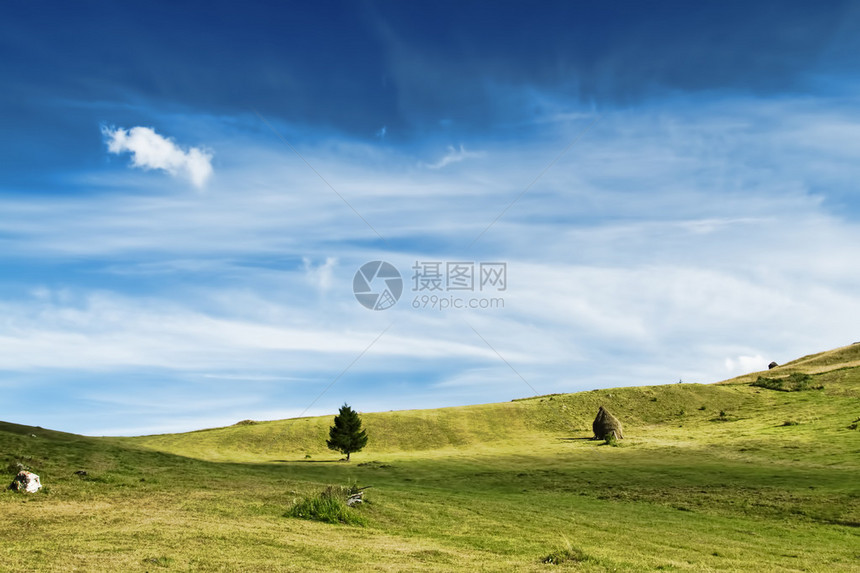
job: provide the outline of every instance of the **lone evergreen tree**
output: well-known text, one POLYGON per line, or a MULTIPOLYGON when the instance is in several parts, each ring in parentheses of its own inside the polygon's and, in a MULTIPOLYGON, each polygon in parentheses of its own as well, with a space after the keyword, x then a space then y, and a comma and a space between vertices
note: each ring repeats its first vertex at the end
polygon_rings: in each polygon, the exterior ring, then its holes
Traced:
POLYGON ((368 439, 366 433, 362 428, 361 420, 358 414, 345 403, 339 410, 339 414, 335 416, 334 423, 329 432, 330 438, 327 442, 328 449, 339 451, 346 455, 346 460, 349 461, 351 453, 360 451, 366 444, 368 439))

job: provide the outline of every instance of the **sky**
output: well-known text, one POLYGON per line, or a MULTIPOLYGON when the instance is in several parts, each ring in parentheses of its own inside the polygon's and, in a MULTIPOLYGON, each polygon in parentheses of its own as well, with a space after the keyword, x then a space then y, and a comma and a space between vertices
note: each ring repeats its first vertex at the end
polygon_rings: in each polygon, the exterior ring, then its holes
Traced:
POLYGON ((0 419, 90 435, 133 435, 192 430, 254 420, 333 414, 344 401, 361 412, 453 406, 610 387, 684 382, 711 383, 860 339, 860 194, 860 7, 851 2, 293 2, 32 2, 9 3, 0 22, 0 419))

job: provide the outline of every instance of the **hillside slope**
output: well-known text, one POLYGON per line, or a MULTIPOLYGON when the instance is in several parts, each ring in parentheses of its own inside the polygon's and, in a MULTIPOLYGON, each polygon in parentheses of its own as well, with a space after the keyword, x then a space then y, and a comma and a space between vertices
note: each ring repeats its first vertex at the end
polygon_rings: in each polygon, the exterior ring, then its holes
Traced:
MULTIPOLYGON (((708 430, 703 440, 717 439, 730 430, 710 422, 720 412, 730 412, 740 423, 731 426, 731 431, 748 431, 783 422, 797 410, 814 408, 819 418, 833 416, 835 426, 848 424, 852 415, 857 416, 845 402, 829 400, 828 396, 860 396, 860 387, 852 374, 860 363, 860 345, 853 345, 801 358, 768 372, 755 373, 716 384, 675 384, 645 387, 627 387, 538 397, 502 403, 435 409, 362 414, 370 440, 364 452, 365 457, 379 454, 480 449, 504 446, 513 442, 539 442, 549 436, 590 437, 591 422, 599 406, 603 405, 622 420, 631 438, 659 440, 657 426, 663 426, 662 433, 679 424, 691 427, 704 424, 708 430), (794 371, 815 374, 825 389, 819 392, 793 393, 766 391, 748 385, 760 375, 775 377, 786 376, 794 371)), ((127 438, 128 443, 162 451, 209 460, 265 461, 337 455, 324 448, 332 416, 325 416, 252 423, 186 433, 127 438)))
MULTIPOLYGON (((412 410, 363 414, 362 418, 370 439, 365 450, 368 454, 458 449, 540 438, 550 433, 580 436, 591 431, 590 425, 598 406, 604 405, 623 419, 625 424, 636 427, 666 422, 682 409, 692 411, 704 404, 713 409, 738 409, 749 395, 743 389, 686 384, 654 387, 624 388, 531 398, 504 403, 422 410, 412 410)), ((300 455, 335 455, 324 447, 332 417, 325 416, 254 423, 180 434, 171 434, 130 438, 128 442, 159 450, 212 460, 270 460, 274 457, 294 457, 300 455)))
POLYGON ((781 365, 769 370, 745 374, 719 383, 722 384, 743 384, 753 382, 760 376, 786 376, 792 373, 798 372, 810 374, 821 374, 839 369, 860 367, 860 343, 855 343, 850 345, 805 356, 781 365))

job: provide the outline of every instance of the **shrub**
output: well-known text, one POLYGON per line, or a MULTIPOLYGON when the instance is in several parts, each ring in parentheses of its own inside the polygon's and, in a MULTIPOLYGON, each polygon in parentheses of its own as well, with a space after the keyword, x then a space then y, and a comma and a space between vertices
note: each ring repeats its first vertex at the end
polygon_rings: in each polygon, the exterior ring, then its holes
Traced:
POLYGON ((730 418, 725 410, 720 410, 718 417, 713 417, 708 421, 715 422, 728 422, 736 420, 735 418, 730 418))
POLYGON ((542 563, 556 565, 568 562, 583 562, 589 560, 588 556, 586 555, 580 550, 574 548, 572 549, 565 549, 554 551, 542 559, 542 563))
POLYGON ((698 410, 703 411, 707 410, 706 409, 706 407, 707 406, 703 405, 699 407, 698 410))
POLYGON ((573 547, 567 539, 564 539, 565 546, 554 551, 541 559, 541 563, 557 565, 567 562, 580 563, 580 562, 593 561, 591 557, 584 553, 581 549, 573 547))
POLYGON ((779 379, 773 379, 760 376, 751 385, 751 386, 774 390, 783 390, 783 381, 779 379))
POLYGON ((786 420, 780 425, 784 427, 791 426, 795 426, 800 424, 801 423, 795 420, 786 420))
POLYGON ((614 432, 609 432, 611 433, 607 434, 604 440, 604 444, 613 447, 619 447, 616 436, 614 432))
MULTIPOLYGON (((759 376, 756 381, 751 384, 753 386, 772 390, 789 392, 796 391, 804 391, 814 389, 811 385, 812 380, 812 376, 808 374, 795 372, 784 378, 770 378, 759 376)), ((820 386, 816 389, 824 388, 820 386)))
POLYGON ((297 502, 286 512, 285 516, 329 523, 341 523, 349 525, 358 525, 362 526, 366 524, 366 519, 358 514, 352 509, 346 505, 346 499, 351 495, 358 492, 358 488, 354 486, 346 487, 336 487, 330 486, 321 492, 304 498, 297 502))

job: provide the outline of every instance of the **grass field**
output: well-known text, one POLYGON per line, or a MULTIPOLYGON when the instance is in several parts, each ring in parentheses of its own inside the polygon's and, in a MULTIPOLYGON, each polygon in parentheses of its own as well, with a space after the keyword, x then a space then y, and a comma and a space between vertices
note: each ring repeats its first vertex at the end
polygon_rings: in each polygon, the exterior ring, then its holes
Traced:
POLYGON ((17 462, 26 464, 42 477, 44 491, 29 495, 5 491, 0 496, 4 527, 0 533, 0 571, 375 571, 448 570, 527 571, 860 571, 860 344, 804 358, 761 375, 773 378, 799 372, 813 374, 810 391, 786 392, 750 386, 759 373, 713 385, 679 384, 593 391, 478 406, 362 415, 371 442, 346 464, 323 444, 331 417, 252 423, 182 434, 128 438, 88 438, 25 426, 0 423, 0 467, 10 482, 17 462), (368 503, 351 510, 365 525, 332 524, 284 516, 296 503, 331 486, 366 485, 368 503), (591 440, 590 422, 602 404, 625 423, 625 437, 616 448, 591 440))

